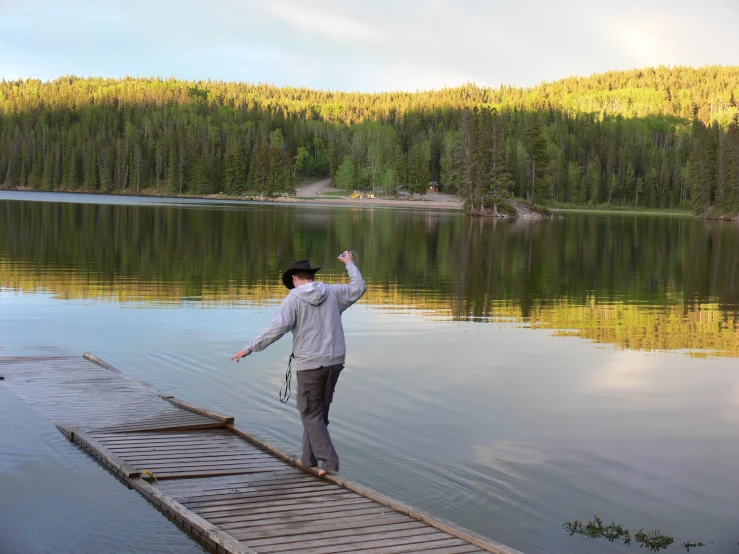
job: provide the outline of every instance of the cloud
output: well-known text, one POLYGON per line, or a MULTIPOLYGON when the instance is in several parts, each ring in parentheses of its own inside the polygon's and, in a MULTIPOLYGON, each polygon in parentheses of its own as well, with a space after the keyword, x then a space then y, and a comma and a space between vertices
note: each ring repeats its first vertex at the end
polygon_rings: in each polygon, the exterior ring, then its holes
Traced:
POLYGON ((295 29, 323 36, 323 37, 340 42, 374 42, 381 40, 382 36, 377 30, 354 18, 334 13, 328 13, 315 6, 309 8, 293 2, 277 1, 268 3, 265 9, 270 13, 295 29))
POLYGON ((680 56, 680 45, 674 41, 667 22, 650 19, 628 19, 622 18, 610 21, 605 27, 607 35, 612 39, 620 50, 627 55, 631 63, 641 66, 649 66, 672 63, 673 59, 680 56))

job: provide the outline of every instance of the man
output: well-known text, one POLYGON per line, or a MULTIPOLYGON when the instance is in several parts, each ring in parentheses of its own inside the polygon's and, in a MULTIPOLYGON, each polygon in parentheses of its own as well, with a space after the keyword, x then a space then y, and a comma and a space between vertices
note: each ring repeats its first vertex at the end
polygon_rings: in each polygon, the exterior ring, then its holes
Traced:
POLYGON ((298 385, 297 403, 304 429, 301 463, 317 469, 319 460, 323 463, 318 471, 320 476, 339 470, 339 460, 327 429, 329 410, 336 384, 345 361, 345 344, 341 314, 365 294, 366 286, 350 252, 346 250, 339 258, 346 266, 351 282, 347 285, 328 285, 322 282, 315 282, 314 277, 321 267, 313 268, 308 260, 297 261, 282 276, 283 284, 291 291, 281 304, 271 324, 257 337, 230 359, 238 361, 253 352, 261 351, 291 330, 293 335, 293 352, 298 385))

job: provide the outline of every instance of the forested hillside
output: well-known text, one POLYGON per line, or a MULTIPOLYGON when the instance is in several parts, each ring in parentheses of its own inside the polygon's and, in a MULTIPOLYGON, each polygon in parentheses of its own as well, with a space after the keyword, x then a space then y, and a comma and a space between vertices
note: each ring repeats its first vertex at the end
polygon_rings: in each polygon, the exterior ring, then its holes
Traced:
POLYGON ((475 208, 515 195, 539 202, 621 205, 656 208, 689 207, 739 212, 739 67, 669 68, 662 67, 566 79, 532 88, 484 88, 471 85, 419 93, 346 93, 239 83, 200 82, 154 79, 82 79, 68 76, 48 83, 35 80, 0 82, 0 185, 48 190, 97 190, 115 193, 153 191, 180 194, 241 193, 248 191, 271 194, 292 190, 300 177, 329 175, 343 188, 424 191, 431 179, 441 183, 443 190, 460 192, 475 208))

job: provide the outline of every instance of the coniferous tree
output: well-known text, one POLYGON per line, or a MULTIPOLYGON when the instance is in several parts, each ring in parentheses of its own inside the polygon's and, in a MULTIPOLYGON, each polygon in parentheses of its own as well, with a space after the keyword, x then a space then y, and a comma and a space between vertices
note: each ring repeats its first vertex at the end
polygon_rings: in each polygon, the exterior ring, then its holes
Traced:
POLYGON ((209 173, 207 154, 200 152, 195 152, 191 158, 191 164, 189 168, 189 180, 188 189, 195 194, 202 195, 210 194, 212 191, 209 173))
POLYGON ((534 202, 536 198, 545 194, 547 186, 546 178, 547 176, 547 162, 546 141, 542 134, 542 130, 538 113, 534 113, 527 119, 524 135, 526 150, 528 154, 528 163, 527 172, 529 180, 529 186, 527 192, 527 198, 530 202, 534 202))
POLYGON ((408 185, 411 192, 419 194, 423 194, 428 188, 428 184, 431 179, 430 170, 430 143, 425 139, 423 142, 416 142, 409 151, 408 156, 408 185))
POLYGON ((271 161, 268 157, 269 153, 265 137, 253 147, 249 166, 250 170, 247 179, 247 186, 248 190, 261 194, 269 191, 269 187, 271 171, 271 161))
POLYGON ((46 154, 44 163, 42 176, 41 181, 41 190, 49 191, 53 189, 53 171, 54 167, 53 160, 53 156, 51 151, 48 151, 46 154))
POLYGON ((224 183, 223 188, 225 193, 231 195, 238 195, 244 192, 246 184, 246 161, 237 137, 235 136, 230 136, 227 141, 226 150, 224 160, 224 183))
POLYGON ((601 186, 601 167, 599 158, 595 156, 588 165, 585 176, 585 182, 587 186, 589 198, 589 203, 596 206, 599 202, 601 186))
POLYGON ((464 198, 470 209, 474 211, 476 207, 475 202, 475 174, 476 170, 474 160, 474 131, 472 121, 472 116, 470 110, 464 110, 461 115, 459 129, 459 138, 454 158, 455 173, 458 186, 458 192, 464 198))
POLYGON ((506 166, 505 141, 503 134, 501 118, 497 111, 483 110, 480 114, 480 137, 479 150, 482 154, 481 160, 481 176, 478 185, 481 190, 483 206, 492 205, 493 212, 497 214, 499 204, 509 197, 512 181, 506 166))
POLYGON ((621 185, 621 192, 620 197, 622 205, 625 198, 629 198, 633 197, 636 181, 636 176, 634 166, 631 162, 628 162, 625 167, 624 174, 621 185))
POLYGON ((582 168, 578 163, 572 161, 568 163, 567 176, 567 193, 566 202, 571 203, 579 203, 580 201, 581 180, 582 168))
POLYGON ((723 211, 725 207, 727 188, 727 162, 726 158, 727 142, 725 133, 719 133, 718 139, 716 145, 716 157, 715 182, 713 203, 719 211, 723 211))
POLYGON ((167 164, 165 172, 168 192, 171 194, 178 194, 180 190, 177 177, 178 173, 177 166, 177 150, 175 144, 169 144, 167 164))
POLYGON ((646 200, 646 205, 651 208, 656 207, 657 201, 658 175, 656 167, 650 167, 644 177, 644 184, 646 200))
POLYGON ((457 131, 449 131, 444 134, 440 158, 440 181, 442 186, 447 190, 454 191, 458 188, 457 184, 456 175, 454 168, 454 160, 455 154, 459 141, 459 135, 457 131))
POLYGON ((72 189, 78 188, 80 184, 78 165, 79 165, 76 145, 72 144, 67 144, 63 157, 63 170, 62 184, 72 189))
POLYGON ((84 155, 84 187, 88 190, 96 190, 98 187, 98 174, 99 172, 95 148, 93 142, 89 140, 85 142, 84 155))
POLYGON ((104 192, 109 193, 113 192, 112 163, 112 154, 109 148, 104 148, 101 152, 99 158, 99 168, 100 176, 99 174, 100 189, 104 192))
POLYGON ((715 159, 716 153, 713 138, 709 129, 697 120, 693 126, 693 148, 690 156, 691 182, 691 201, 694 208, 700 211, 707 209, 712 202, 713 185, 715 174, 715 159))
POLYGON ((725 150, 724 154, 725 158, 725 194, 724 209, 731 213, 735 213, 739 212, 739 123, 736 119, 728 128, 726 133, 725 150))

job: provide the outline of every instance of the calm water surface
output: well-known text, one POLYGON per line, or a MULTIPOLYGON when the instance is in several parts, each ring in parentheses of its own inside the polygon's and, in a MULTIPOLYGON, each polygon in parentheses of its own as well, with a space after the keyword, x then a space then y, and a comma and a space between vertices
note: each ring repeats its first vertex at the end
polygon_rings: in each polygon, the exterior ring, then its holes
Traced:
MULTIPOLYGON (((562 522, 599 516, 632 529, 658 529, 675 538, 674 552, 684 540, 712 542, 698 552, 739 552, 739 226, 678 217, 565 215, 543 223, 470 220, 454 213, 376 209, 260 205, 0 192, 0 355, 93 352, 132 375, 191 402, 233 414, 242 426, 296 453, 302 429, 293 402, 282 406, 277 398, 291 344, 287 338, 235 365, 228 358, 267 324, 286 291, 279 284, 280 271, 296 259, 311 258, 328 282, 345 278, 336 255, 347 247, 357 252, 369 290, 365 298, 344 315, 349 357, 333 404, 331 431, 342 459, 342 473, 394 497, 527 552, 632 552, 635 548, 566 535, 562 522)), ((122 552, 197 552, 201 550, 133 492, 126 489, 60 436, 50 423, 0 385, 0 419, 20 423, 0 437, 0 552, 99 552, 112 543, 122 552), (124 537, 132 524, 145 526, 143 538, 124 537), (88 539, 74 543, 75 531, 88 539)))

